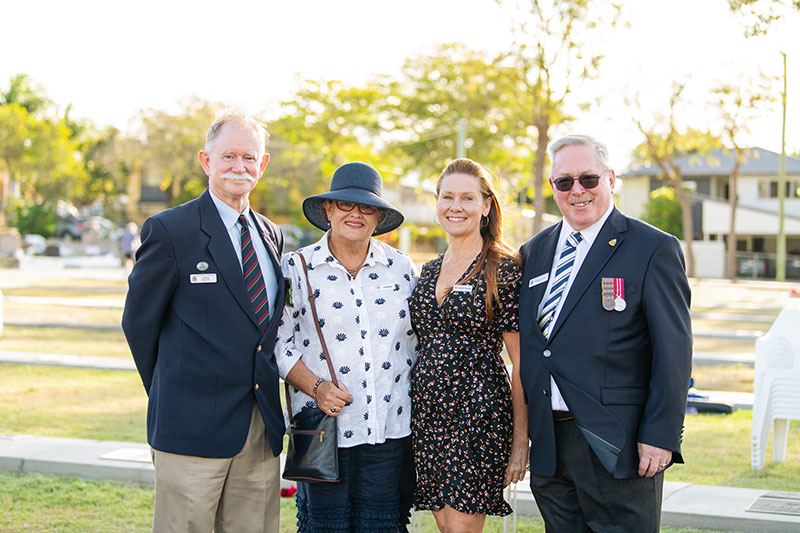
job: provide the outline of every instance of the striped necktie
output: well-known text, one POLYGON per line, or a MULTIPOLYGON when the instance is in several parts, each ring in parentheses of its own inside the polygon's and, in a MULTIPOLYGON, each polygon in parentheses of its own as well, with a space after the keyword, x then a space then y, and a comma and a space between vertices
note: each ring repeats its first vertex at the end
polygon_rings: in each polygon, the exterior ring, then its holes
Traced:
POLYGON ((568 236, 561 253, 558 261, 554 278, 549 294, 540 314, 538 324, 545 338, 549 338, 553 324, 553 319, 570 275, 575 261, 577 246, 583 238, 580 232, 573 232, 568 236))
POLYGON ((268 297, 265 284, 252 241, 249 230, 246 216, 242 214, 238 218, 241 228, 241 243, 243 274, 248 294, 261 332, 265 332, 268 324, 269 314, 269 310, 268 297))

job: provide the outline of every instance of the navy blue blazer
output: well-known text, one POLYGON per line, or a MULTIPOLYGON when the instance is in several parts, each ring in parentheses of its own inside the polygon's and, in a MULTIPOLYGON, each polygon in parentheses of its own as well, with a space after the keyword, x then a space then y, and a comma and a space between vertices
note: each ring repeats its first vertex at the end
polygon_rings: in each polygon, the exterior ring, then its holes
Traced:
POLYGON ((258 403, 273 453, 277 456, 282 448, 282 437, 285 431, 279 393, 279 376, 273 350, 284 302, 284 287, 279 260, 283 247, 283 237, 279 228, 265 217, 249 211, 268 252, 278 285, 275 308, 265 333, 261 335, 245 286, 239 261, 208 189, 200 197, 148 218, 141 228, 142 243, 136 254, 137 261, 128 279, 129 285, 122 323, 133 357, 149 397, 147 420, 148 443, 156 450, 183 455, 222 458, 232 457, 242 449, 247 436, 254 400, 258 403), (190 276, 204 273, 207 283, 192 283, 190 276))
POLYGON ((531 447, 531 473, 552 477, 556 468, 556 450, 551 403, 550 379, 552 375, 584 436, 602 464, 616 478, 638 477, 637 441, 673 451, 673 462, 683 462, 680 448, 691 368, 692 346, 689 287, 681 248, 676 238, 636 219, 627 217, 615 208, 607 219, 581 267, 568 294, 549 340, 545 339, 537 324, 537 311, 547 285, 546 281, 533 285, 532 280, 550 272, 562 223, 544 230, 522 246, 521 253, 525 264, 519 303, 521 354, 521 378, 528 406, 531 447), (622 312, 603 309, 601 278, 623 278, 626 306, 622 312))

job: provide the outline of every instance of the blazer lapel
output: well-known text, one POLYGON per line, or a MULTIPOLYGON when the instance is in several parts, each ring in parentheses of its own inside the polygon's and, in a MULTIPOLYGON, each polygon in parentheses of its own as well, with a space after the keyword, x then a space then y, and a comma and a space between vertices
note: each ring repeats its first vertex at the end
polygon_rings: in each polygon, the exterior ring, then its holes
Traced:
POLYGON ((567 296, 555 325, 551 334, 551 338, 555 336, 582 296, 589 288, 591 283, 596 279, 600 271, 620 246, 623 240, 626 229, 625 217, 615 207, 608 219, 601 229, 590 250, 580 268, 567 296), (614 244, 610 244, 613 240, 614 244))
POLYGON ((221 219, 207 189, 201 197, 200 207, 201 219, 201 230, 209 236, 208 248, 209 252, 220 269, 219 273, 234 298, 256 326, 258 325, 244 282, 243 274, 229 235, 222 223, 221 219))

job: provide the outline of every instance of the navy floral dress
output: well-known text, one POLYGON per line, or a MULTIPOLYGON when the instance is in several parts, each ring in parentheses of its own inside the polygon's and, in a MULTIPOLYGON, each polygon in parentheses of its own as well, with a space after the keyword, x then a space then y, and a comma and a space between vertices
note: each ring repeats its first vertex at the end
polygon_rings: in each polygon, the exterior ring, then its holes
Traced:
MULTIPOLYGON (((422 273, 409 302, 411 318, 421 344, 421 353, 412 373, 412 435, 417 481, 414 503, 416 509, 439 510, 447 505, 461 512, 472 514, 508 515, 512 510, 501 494, 512 441, 513 417, 510 382, 501 353, 503 346, 502 332, 518 331, 518 307, 520 266, 508 258, 499 265, 497 278, 508 283, 499 285, 499 302, 495 302, 493 322, 487 323, 485 308, 486 283, 483 271, 466 283, 460 280, 439 306, 435 293, 443 256, 423 265, 422 273)), ((465 273, 472 271, 476 258, 465 273)))

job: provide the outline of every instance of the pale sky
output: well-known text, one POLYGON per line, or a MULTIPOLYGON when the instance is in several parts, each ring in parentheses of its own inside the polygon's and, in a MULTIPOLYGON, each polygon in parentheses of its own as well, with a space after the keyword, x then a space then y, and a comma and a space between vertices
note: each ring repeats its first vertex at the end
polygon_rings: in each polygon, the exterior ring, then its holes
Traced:
MULTIPOLYGON (((0 87, 6 88, 11 75, 26 73, 60 106, 73 105, 72 116, 90 119, 100 126, 113 125, 127 132, 138 110, 148 108, 177 110, 176 103, 194 97, 240 107, 255 113, 275 111, 278 101, 292 97, 296 75, 306 78, 335 79, 359 85, 374 74, 396 74, 405 59, 430 51, 439 43, 460 41, 472 48, 496 53, 512 47, 509 17, 493 0, 229 0, 224 2, 155 0, 28 0, 3 3, 0 13, 0 87)), ((587 132, 608 143, 617 172, 622 172, 632 149, 643 140, 633 124, 633 112, 623 101, 638 93, 646 106, 665 109, 673 79, 688 80, 684 118, 696 127, 714 126, 709 89, 718 80, 732 81, 759 71, 782 76, 781 50, 788 52, 789 88, 787 151, 800 150, 800 38, 800 17, 794 14, 784 27, 775 27, 768 39, 745 39, 739 20, 728 11, 726 0, 629 0, 623 5, 632 27, 609 32, 607 44, 596 52, 606 53, 599 78, 583 88, 572 102, 587 96, 601 98, 601 104, 586 112, 570 107, 579 120, 551 131, 553 137, 570 132, 587 132), (782 38, 794 32, 795 39, 782 38)), ((781 109, 776 102, 773 111, 753 123, 745 143, 780 152, 781 109)))

